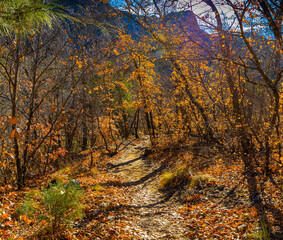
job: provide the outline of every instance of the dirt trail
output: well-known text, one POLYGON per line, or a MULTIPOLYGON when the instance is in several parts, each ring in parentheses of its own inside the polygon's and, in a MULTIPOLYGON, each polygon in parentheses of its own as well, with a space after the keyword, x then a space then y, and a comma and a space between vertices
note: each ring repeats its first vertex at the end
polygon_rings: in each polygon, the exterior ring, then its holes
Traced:
POLYGON ((182 223, 182 219, 179 213, 178 213, 181 206, 171 198, 158 191, 158 182, 161 168, 163 166, 151 163, 143 156, 146 148, 151 144, 148 138, 144 138, 137 142, 133 143, 127 146, 120 157, 113 162, 112 173, 117 174, 124 177, 127 183, 130 188, 136 188, 137 193, 133 198, 133 206, 127 213, 127 218, 132 229, 139 232, 139 236, 131 239, 187 239, 185 236, 185 227, 182 223))

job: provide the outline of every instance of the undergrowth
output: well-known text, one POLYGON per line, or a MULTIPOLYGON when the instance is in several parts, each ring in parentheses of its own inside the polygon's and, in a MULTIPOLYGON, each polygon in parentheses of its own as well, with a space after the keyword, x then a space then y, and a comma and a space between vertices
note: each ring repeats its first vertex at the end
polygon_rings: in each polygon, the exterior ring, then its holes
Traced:
POLYGON ((29 224, 30 219, 35 219, 42 223, 42 230, 45 234, 49 232, 54 233, 58 232, 62 230, 62 228, 72 227, 72 223, 83 216, 84 206, 82 202, 84 195, 82 191, 74 184, 67 183, 67 185, 60 181, 55 184, 49 184, 49 186, 41 191, 37 190, 32 190, 27 193, 23 203, 17 208, 17 213, 20 219, 25 221, 29 224))

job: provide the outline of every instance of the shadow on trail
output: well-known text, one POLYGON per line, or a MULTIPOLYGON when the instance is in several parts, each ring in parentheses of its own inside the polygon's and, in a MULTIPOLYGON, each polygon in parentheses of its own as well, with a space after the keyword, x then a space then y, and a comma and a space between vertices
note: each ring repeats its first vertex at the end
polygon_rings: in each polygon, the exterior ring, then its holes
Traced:
MULTIPOLYGON (((158 174, 169 165, 165 163, 163 163, 160 167, 156 169, 152 172, 146 175, 140 179, 136 181, 123 182, 115 181, 111 181, 104 183, 98 184, 101 186, 114 186, 119 187, 132 186, 136 186, 144 183, 151 178, 155 177, 158 174)), ((137 161, 137 159, 135 159, 128 162, 134 161, 137 161)), ((139 157, 138 159, 140 159, 139 157)), ((127 161, 126 163, 128 163, 127 161)), ((124 164, 123 162, 122 164, 124 164)))
MULTIPOLYGON (((100 220, 101 218, 101 213, 105 217, 117 211, 124 211, 122 210, 130 211, 132 210, 131 214, 142 216, 141 212, 134 210, 143 209, 148 209, 153 208, 162 210, 166 206, 162 205, 169 201, 176 194, 180 191, 179 187, 163 193, 165 195, 156 197, 155 202, 151 203, 140 203, 136 205, 128 204, 121 204, 118 206, 109 206, 103 209, 96 209, 93 211, 86 212, 86 215, 77 226, 85 224, 95 219, 100 220)), ((159 167, 153 170, 149 173, 139 179, 140 180, 123 182, 117 181, 111 181, 98 184, 102 186, 129 187, 144 184, 150 180, 155 178, 159 174, 166 168, 171 165, 170 160, 168 157, 167 161, 163 162, 159 167)), ((111 166, 111 169, 130 164, 141 159, 145 159, 143 154, 142 156, 116 165, 111 166)), ((162 215, 168 212, 164 211, 154 211, 146 214, 150 216, 157 215, 162 215)))
POLYGON ((116 168, 118 167, 127 165, 137 161, 144 158, 143 157, 142 155, 141 157, 140 157, 130 160, 129 161, 118 164, 114 165, 116 164, 111 164, 109 168, 111 169, 116 168))
MULTIPOLYGON (((171 199, 178 190, 176 190, 167 194, 167 196, 163 199, 155 203, 150 204, 146 205, 128 205, 122 204, 118 206, 111 206, 105 209, 97 210, 93 212, 86 213, 86 216, 82 219, 80 223, 77 224, 77 228, 78 227, 83 224, 85 224, 96 218, 100 218, 102 212, 105 218, 105 216, 107 216, 113 212, 123 210, 139 209, 144 208, 148 208, 155 207, 164 203, 165 203, 171 199)), ((160 212, 148 213, 146 214, 153 215, 160 215, 167 212, 162 211, 164 212, 160 212)), ((161 208, 165 206, 159 206, 161 208)), ((139 215, 141 214, 139 213, 135 213, 139 215)))

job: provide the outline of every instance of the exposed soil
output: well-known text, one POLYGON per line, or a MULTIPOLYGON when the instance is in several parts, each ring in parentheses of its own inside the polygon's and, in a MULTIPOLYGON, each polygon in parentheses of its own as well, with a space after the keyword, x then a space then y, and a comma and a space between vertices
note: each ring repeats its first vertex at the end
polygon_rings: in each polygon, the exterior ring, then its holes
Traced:
POLYGON ((135 232, 139 232, 139 236, 131 239, 186 239, 186 228, 182 221, 183 219, 179 213, 181 206, 174 198, 174 193, 164 194, 158 190, 158 180, 164 166, 163 165, 148 161, 144 154, 150 143, 148 138, 140 139, 140 142, 128 145, 121 156, 112 162, 113 164, 111 169, 112 173, 122 176, 125 178, 126 185, 136 189, 136 193, 133 197, 133 206, 129 208, 128 216, 132 216, 128 219, 129 223, 128 226, 131 226, 135 232))

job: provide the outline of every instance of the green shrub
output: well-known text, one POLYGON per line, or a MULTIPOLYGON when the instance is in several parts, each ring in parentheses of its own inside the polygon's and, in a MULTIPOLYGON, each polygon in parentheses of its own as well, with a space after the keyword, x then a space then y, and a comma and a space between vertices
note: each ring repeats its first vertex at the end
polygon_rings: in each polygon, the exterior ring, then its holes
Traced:
POLYGON ((25 215, 28 217, 32 217, 40 208, 38 201, 42 200, 42 196, 40 191, 36 190, 30 190, 26 195, 24 199, 24 201, 16 210, 17 217, 18 216, 25 215))
POLYGON ((71 226, 71 224, 75 219, 83 216, 84 207, 82 203, 83 193, 75 184, 64 185, 61 181, 56 184, 50 184, 49 187, 40 192, 41 191, 27 193, 23 203, 17 209, 18 215, 25 215, 36 219, 41 221, 46 220, 53 233, 61 227, 71 226))
POLYGON ((68 225, 73 222, 77 218, 83 217, 83 205, 81 202, 83 195, 82 191, 76 187, 77 186, 73 184, 69 184, 65 189, 63 182, 59 182, 58 184, 54 185, 47 189, 42 192, 44 205, 48 208, 48 217, 52 225, 53 230, 61 225, 68 225))

